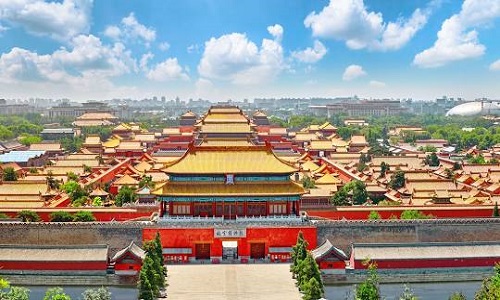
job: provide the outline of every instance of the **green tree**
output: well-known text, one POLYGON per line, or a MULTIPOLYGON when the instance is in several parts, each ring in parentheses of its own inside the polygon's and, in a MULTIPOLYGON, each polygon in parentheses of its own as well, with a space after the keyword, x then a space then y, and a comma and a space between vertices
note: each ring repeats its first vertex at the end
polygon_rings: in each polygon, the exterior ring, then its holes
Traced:
POLYGON ((3 170, 3 181, 17 181, 18 177, 17 178, 17 174, 15 171, 12 167, 8 167, 4 169, 3 170))
POLYGON ((0 291, 0 299, 13 300, 29 300, 30 290, 26 288, 22 287, 10 287, 9 291, 5 292, 4 291, 0 291))
POLYGON ((430 153, 432 154, 426 156, 425 163, 430 166, 432 167, 436 167, 440 165, 440 162, 438 157, 436 153, 434 152, 430 153))
POLYGON ((109 288, 102 287, 95 289, 88 289, 83 292, 82 295, 83 300, 111 300, 111 292, 107 289, 109 288))
MULTIPOLYGON (((163 248, 161 240, 161 237, 159 232, 157 232, 155 236, 154 242, 155 244, 155 249, 156 255, 159 259, 161 266, 165 266, 165 263, 163 255, 163 248)), ((165 270, 166 272, 166 269, 165 270)))
POLYGON ((80 151, 81 148, 83 143, 83 139, 80 137, 76 137, 72 138, 64 138, 60 140, 61 145, 66 151, 70 153, 74 153, 80 151))
POLYGON ((351 205, 350 201, 349 200, 349 196, 347 190, 343 187, 342 187, 333 195, 331 199, 331 203, 336 206, 344 206, 351 205))
POLYGON ((148 277, 147 273, 145 269, 145 265, 143 263, 143 266, 140 271, 138 287, 139 292, 138 299, 145 300, 154 300, 155 296, 154 295, 152 286, 148 278, 148 277))
POLYGON ((498 204, 499 203, 495 202, 495 206, 494 207, 492 216, 495 217, 500 217, 499 208, 498 209, 498 204))
POLYGON ((302 186, 307 189, 315 188, 315 184, 314 180, 307 176, 304 176, 301 181, 302 182, 302 186))
POLYGON ((428 219, 433 217, 431 215, 427 215, 417 210, 406 210, 401 213, 400 219, 410 220, 413 219, 428 219))
POLYGON ((69 180, 77 182, 79 180, 79 176, 73 172, 69 171, 71 172, 69 172, 65 175, 67 175, 68 182, 69 180))
POLYGON ((135 202, 137 198, 137 195, 134 188, 124 185, 126 186, 121 187, 115 199, 115 204, 120 207, 122 206, 124 205, 122 204, 135 202))
POLYGON ((300 271, 299 266, 302 260, 303 261, 306 257, 307 253, 307 249, 308 243, 304 238, 302 231, 301 230, 298 234, 296 243, 292 248, 291 257, 292 261, 291 270, 295 278, 296 277, 297 277, 300 271))
POLYGON ((354 180, 345 185, 344 188, 348 189, 348 191, 352 191, 352 200, 353 204, 358 205, 364 204, 367 200, 368 198, 368 194, 367 192, 365 183, 359 180, 354 180))
POLYGON ((361 284, 357 285, 355 291, 355 295, 356 299, 363 300, 377 300, 381 299, 379 287, 379 279, 376 264, 368 262, 366 262, 368 265, 368 276, 361 284))
POLYGON ((19 140, 20 143, 26 146, 31 146, 29 145, 34 144, 42 142, 42 138, 40 136, 36 135, 31 135, 27 134, 20 137, 19 140))
POLYGON ((462 169, 461 168, 461 164, 458 162, 454 162, 452 170, 454 171, 462 169))
POLYGON ((92 202, 92 206, 102 206, 103 204, 102 198, 99 196, 97 196, 93 198, 92 202))
POLYGON ((377 220, 381 219, 381 218, 380 214, 376 211, 371 211, 368 216, 368 219, 371 220, 377 220))
POLYGON ((73 203, 83 198, 87 198, 88 194, 79 183, 73 180, 68 180, 66 183, 61 186, 61 189, 67 193, 70 197, 71 198, 71 202, 73 203))
POLYGON ((10 216, 4 213, 0 213, 0 219, 9 219, 10 217, 10 216))
POLYGON ((50 214, 50 221, 53 222, 71 222, 73 221, 73 217, 69 212, 63 211, 57 211, 50 214))
POLYGON ((494 268, 495 272, 493 276, 490 277, 483 280, 482 284, 480 288, 476 293, 474 299, 477 300, 485 300, 500 299, 500 264, 496 264, 494 268))
POLYGON ((143 175, 140 180, 138 186, 139 184, 139 188, 147 187, 154 190, 155 184, 152 180, 152 176, 149 176, 143 175))
POLYGON ((456 292, 451 295, 450 296, 448 300, 467 300, 465 296, 462 292, 456 292))
POLYGON ((324 293, 320 283, 318 282, 316 278, 313 277, 305 284, 303 294, 304 292, 303 299, 304 300, 317 300, 322 298, 324 293))
POLYGON ((380 167, 381 167, 379 178, 382 178, 386 176, 387 171, 391 170, 390 169, 390 168, 389 164, 388 164, 383 161, 384 162, 382 162, 380 167))
POLYGON ((474 156, 469 159, 469 163, 474 164, 485 164, 487 163, 483 155, 481 154, 474 156))
POLYGON ((394 189, 399 189, 405 186, 405 175, 404 171, 400 170, 397 170, 391 177, 391 179, 388 186, 394 189))
POLYGON ((63 289, 59 287, 54 287, 56 288, 52 288, 48 289, 43 299, 44 300, 71 300, 70 296, 65 293, 63 289))
POLYGON ((92 222, 96 221, 96 218, 94 216, 91 211, 79 211, 74 214, 73 219, 74 222, 92 222))
POLYGON ((320 270, 316 262, 312 256, 310 252, 308 252, 305 259, 300 262, 299 266, 298 283, 301 291, 308 295, 308 284, 313 277, 317 282, 319 286, 321 293, 322 297, 324 293, 324 289, 320 270))
POLYGON ((143 268, 145 270, 144 271, 151 285, 151 288, 155 297, 159 295, 160 288, 159 283, 160 285, 160 274, 158 274, 156 269, 155 268, 155 263, 151 255, 146 255, 145 259, 143 261, 143 265, 141 269, 141 272, 143 268))
POLYGON ((47 184, 50 189, 55 190, 59 189, 60 185, 58 181, 53 177, 53 175, 52 171, 48 171, 46 178, 46 180, 47 184))
POLYGON ((40 222, 41 220, 40 216, 35 212, 30 210, 21 210, 17 215, 16 217, 20 219, 24 222, 40 222))

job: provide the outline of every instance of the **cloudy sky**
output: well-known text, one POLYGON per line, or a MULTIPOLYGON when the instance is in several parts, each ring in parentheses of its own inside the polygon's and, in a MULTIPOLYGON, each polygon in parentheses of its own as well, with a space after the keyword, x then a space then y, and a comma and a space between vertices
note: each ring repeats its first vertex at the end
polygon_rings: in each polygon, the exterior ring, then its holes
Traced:
POLYGON ((219 100, 264 97, 332 97, 357 95, 368 98, 392 97, 430 100, 443 95, 472 99, 480 97, 500 98, 500 0, 314 0, 153 0, 149 1, 91 0, 40 1, 36 0, 0 0, 0 98, 48 97, 81 100, 93 99, 161 97, 204 98, 219 100))

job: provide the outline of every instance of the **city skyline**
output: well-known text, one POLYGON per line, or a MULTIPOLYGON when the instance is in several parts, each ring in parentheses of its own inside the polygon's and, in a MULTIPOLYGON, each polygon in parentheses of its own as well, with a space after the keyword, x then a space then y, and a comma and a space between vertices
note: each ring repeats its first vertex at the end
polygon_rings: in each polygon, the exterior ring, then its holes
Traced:
POLYGON ((364 98, 409 98, 428 100, 444 95, 472 99, 484 97, 500 99, 500 44, 497 39, 500 13, 500 0, 466 0, 462 2, 445 0, 392 1, 372 0, 290 1, 156 1, 140 2, 66 0, 57 2, 23 0, 0 2, 0 98, 46 97, 51 98, 69 98, 75 100, 123 98, 140 98, 164 95, 168 98, 202 98, 216 100, 274 97, 337 97, 357 95, 364 98))

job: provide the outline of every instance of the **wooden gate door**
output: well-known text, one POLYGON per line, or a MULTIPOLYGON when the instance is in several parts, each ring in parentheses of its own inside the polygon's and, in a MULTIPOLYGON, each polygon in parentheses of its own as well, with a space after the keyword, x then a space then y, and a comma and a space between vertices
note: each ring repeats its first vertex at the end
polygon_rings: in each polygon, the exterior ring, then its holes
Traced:
POLYGON ((195 249, 195 255, 196 259, 210 259, 210 244, 206 244, 200 243, 201 244, 196 244, 195 249))
POLYGON ((250 258, 253 259, 261 259, 265 258, 265 243, 251 243, 250 248, 250 258))

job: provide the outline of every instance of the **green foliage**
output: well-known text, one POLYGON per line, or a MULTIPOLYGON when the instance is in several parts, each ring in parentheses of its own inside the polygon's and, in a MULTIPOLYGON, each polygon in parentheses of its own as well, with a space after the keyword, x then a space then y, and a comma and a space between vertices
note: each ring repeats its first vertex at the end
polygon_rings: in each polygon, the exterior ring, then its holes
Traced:
POLYGON ((360 284, 356 286, 355 295, 356 299, 363 300, 377 300, 381 299, 379 287, 379 279, 377 271, 376 264, 367 262, 368 264, 368 275, 367 279, 360 284))
POLYGON ((324 293, 321 285, 317 280, 317 279, 313 277, 304 285, 303 296, 303 300, 317 300, 322 298, 324 293))
POLYGON ((12 167, 8 167, 4 169, 3 170, 3 181, 17 181, 18 177, 17 178, 17 174, 15 171, 12 167))
POLYGON ((137 195, 135 189, 131 187, 124 185, 126 186, 121 187, 115 199, 115 204, 120 207, 124 205, 123 204, 135 202, 137 198, 137 195))
POLYGON ((424 152, 433 152, 433 153, 437 152, 437 148, 434 146, 430 145, 426 145, 424 146, 420 146, 417 150, 424 152))
POLYGON ((292 261, 291 270, 294 275, 294 277, 298 276, 298 275, 300 271, 299 266, 301 262, 302 261, 306 258, 308 242, 304 239, 303 233, 301 231, 298 233, 296 245, 295 244, 292 248, 291 257, 292 261))
POLYGON ((74 153, 79 151, 81 148, 84 141, 81 137, 74 137, 72 138, 64 138, 60 140, 61 146, 63 148, 70 153, 74 153))
MULTIPOLYGON (((311 296, 318 292, 316 290, 312 291, 308 289, 315 288, 310 286, 310 281, 314 278, 318 284, 318 287, 321 297, 324 293, 324 289, 322 281, 321 273, 320 272, 319 267, 309 251, 308 253, 307 251, 306 258, 299 263, 299 270, 297 278, 297 282, 300 289, 305 295, 309 295, 311 296)), ((315 299, 314 297, 309 299, 315 299)))
POLYGON ((60 184, 53 176, 53 174, 50 170, 46 178, 47 184, 48 185, 50 189, 56 190, 59 189, 60 185, 60 184))
POLYGON ((417 300, 419 299, 413 292, 409 286, 405 284, 404 287, 403 293, 400 295, 399 300, 417 300))
POLYGON ((153 189, 155 187, 155 183, 152 180, 152 176, 149 176, 143 175, 141 179, 138 184, 140 189, 144 188, 142 187, 147 187, 151 189, 153 189))
POLYGON ((349 197, 348 192, 344 187, 342 187, 333 195, 331 199, 331 203, 336 206, 346 206, 351 205, 349 197))
POLYGON ((302 186, 307 189, 315 188, 315 184, 314 180, 307 176, 304 176, 301 181, 302 182, 302 186))
POLYGON ((99 196, 97 196, 93 198, 92 202, 92 206, 102 206, 103 204, 102 198, 99 196))
POLYGON ((104 287, 99 287, 101 288, 93 289, 88 289, 83 292, 82 295, 83 300, 111 300, 111 293, 108 289, 104 287))
POLYGON ((369 167, 363 162, 362 162, 358 164, 357 169, 358 172, 362 172, 363 171, 367 168, 369 167))
POLYGON ((484 279, 480 288, 475 295, 474 300, 483 300, 500 299, 500 264, 496 264, 494 270, 495 268, 495 273, 492 277, 484 279))
POLYGON ((70 172, 67 173, 67 179, 73 181, 77 182, 79 180, 79 176, 75 174, 76 173, 70 171, 70 172))
POLYGON ((271 116, 270 118, 269 116, 269 120, 272 125, 276 125, 280 127, 288 127, 288 125, 286 121, 280 118, 275 116, 271 116))
POLYGON ((396 201, 388 200, 385 200, 378 202, 378 206, 396 206, 400 205, 400 203, 396 201))
POLYGON ((139 279, 138 288, 139 292, 138 299, 147 300, 154 300, 155 296, 154 295, 153 288, 148 278, 148 274, 147 273, 145 269, 144 271, 144 265, 143 263, 143 267, 140 272, 139 279))
POLYGON ((63 211, 57 211, 50 214, 50 221, 53 222, 71 222, 73 221, 73 217, 69 212, 63 211))
POLYGON ((20 219, 24 222, 40 222, 41 220, 40 216, 35 212, 30 210, 23 210, 19 212, 18 213, 16 217, 20 219))
POLYGON ((405 186, 405 175, 404 171, 398 170, 391 176, 391 179, 388 186, 394 189, 399 189, 405 186))
POLYGON ((390 165, 383 161, 381 163, 381 169, 380 173, 379 178, 382 178, 386 176, 387 171, 391 170, 390 169, 390 165))
POLYGON ((31 146, 29 145, 34 144, 42 142, 42 138, 40 136, 36 135, 31 135, 27 134, 29 135, 24 135, 19 138, 19 142, 24 145, 27 146, 31 146))
POLYGON ((371 211, 368 216, 368 219, 371 220, 377 220, 381 219, 381 218, 380 214, 376 211, 371 211))
POLYGON ((299 128, 303 128, 308 126, 312 124, 317 124, 319 125, 324 123, 327 121, 326 118, 320 118, 309 115, 294 115, 289 118, 288 122, 288 126, 284 126, 286 127, 299 128))
POLYGON ((33 167, 29 168, 29 173, 32 174, 37 174, 38 173, 38 169, 36 167, 33 167))
POLYGON ((453 171, 460 170, 462 168, 461 164, 459 162, 455 162, 453 165, 452 171, 453 169, 453 171))
POLYGON ((83 127, 82 129, 82 133, 84 136, 93 135, 99 135, 100 139, 104 141, 110 138, 112 134, 112 129, 114 129, 110 126, 93 126, 89 127, 83 127))
POLYGON ((20 287, 11 287, 9 291, 8 292, 0 291, 0 299, 13 300, 29 300, 29 298, 30 290, 26 288, 20 287))
POLYGON ((70 196, 72 203, 78 200, 82 202, 81 198, 85 198, 89 195, 88 194, 79 183, 73 180, 68 180, 66 183, 61 186, 61 189, 67 193, 70 196))
POLYGON ((401 213, 400 219, 404 220, 419 219, 429 219, 433 217, 432 215, 427 215, 417 210, 406 210, 401 213))
POLYGON ((467 300, 465 296, 462 292, 456 292, 451 295, 450 296, 448 300, 467 300))
POLYGON ((84 172, 87 173, 91 173, 92 171, 92 167, 89 166, 84 164, 83 167, 84 172))
POLYGON ((482 154, 481 154, 474 156, 469 159, 468 162, 472 164, 486 164, 487 162, 482 154))
MULTIPOLYGON (((163 254, 163 248, 161 240, 161 237, 158 231, 155 236, 154 242, 155 244, 155 249, 156 255, 159 259, 161 266, 164 266, 165 264, 163 254)), ((165 270, 166 272, 166 269, 165 270)))
POLYGON ((10 218, 9 215, 8 215, 4 213, 0 213, 0 219, 6 219, 10 218))
POLYGON ((495 217, 500 217, 499 208, 498 209, 498 204, 499 203, 495 202, 495 206, 494 207, 492 216, 495 217))
POLYGON ((74 222, 92 222, 96 221, 96 218, 94 216, 91 211, 79 211, 74 214, 73 219, 74 222))
POLYGON ((66 294, 65 294, 63 289, 58 287, 54 287, 56 288, 52 288, 48 289, 43 299, 44 300, 71 300, 70 296, 69 296, 66 294))
POLYGON ((435 152, 434 152, 429 155, 426 156, 425 163, 430 166, 432 167, 436 167, 440 165, 440 161, 435 152))

